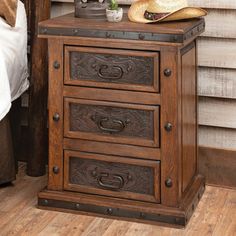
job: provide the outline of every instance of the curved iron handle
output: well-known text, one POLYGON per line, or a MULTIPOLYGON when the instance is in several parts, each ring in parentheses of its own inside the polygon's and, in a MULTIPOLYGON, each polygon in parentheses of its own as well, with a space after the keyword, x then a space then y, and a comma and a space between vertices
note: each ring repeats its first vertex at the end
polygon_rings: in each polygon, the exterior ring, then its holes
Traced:
POLYGON ((100 118, 97 122, 98 128, 103 131, 108 132, 116 133, 120 132, 124 130, 126 126, 125 122, 124 122, 121 120, 113 119, 112 122, 119 125, 119 127, 117 129, 113 128, 108 128, 104 126, 104 123, 110 120, 108 119, 110 118, 105 117, 107 118, 100 118))
POLYGON ((104 73, 104 70, 108 69, 108 66, 106 65, 101 65, 98 71, 98 76, 103 79, 117 80, 122 78, 122 77, 124 73, 123 69, 121 68, 123 67, 117 66, 113 66, 112 68, 116 69, 118 71, 118 75, 114 74, 116 75, 108 75, 108 76, 102 73, 104 73))
POLYGON ((113 190, 117 190, 121 189, 124 185, 124 180, 122 176, 118 175, 113 175, 113 179, 118 180, 118 182, 117 180, 118 184, 117 186, 112 184, 107 184, 103 182, 103 179, 107 178, 108 176, 109 178, 109 174, 107 173, 102 173, 100 174, 102 175, 98 176, 97 181, 98 183, 101 187, 113 190))

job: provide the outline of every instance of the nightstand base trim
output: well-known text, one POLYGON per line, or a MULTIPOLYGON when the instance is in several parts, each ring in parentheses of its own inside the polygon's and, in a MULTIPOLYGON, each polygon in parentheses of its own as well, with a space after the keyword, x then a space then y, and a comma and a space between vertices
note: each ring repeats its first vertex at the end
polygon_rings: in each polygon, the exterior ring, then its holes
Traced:
POLYGON ((84 194, 80 193, 51 191, 49 190, 44 190, 39 194, 38 203, 39 208, 67 212, 98 216, 109 218, 121 219, 152 224, 165 225, 171 225, 177 227, 185 227, 203 194, 205 188, 204 183, 204 179, 200 176, 198 176, 189 190, 185 197, 185 204, 180 206, 179 208, 172 208, 163 206, 159 204, 153 204, 142 202, 136 202, 136 204, 132 201, 93 195, 84 194), (198 191, 192 191, 198 187, 198 191), (105 197, 107 201, 103 201, 105 197), (104 204, 106 202, 106 207, 104 204))

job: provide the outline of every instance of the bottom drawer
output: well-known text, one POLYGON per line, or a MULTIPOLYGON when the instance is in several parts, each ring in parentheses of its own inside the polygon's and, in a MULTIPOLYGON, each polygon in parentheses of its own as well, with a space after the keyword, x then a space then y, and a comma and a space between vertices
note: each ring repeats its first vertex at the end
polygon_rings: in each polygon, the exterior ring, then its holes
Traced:
POLYGON ((116 197, 123 198, 145 201, 160 203, 160 161, 151 161, 104 155, 73 151, 65 151, 64 156, 64 189, 66 190, 82 192, 116 197))

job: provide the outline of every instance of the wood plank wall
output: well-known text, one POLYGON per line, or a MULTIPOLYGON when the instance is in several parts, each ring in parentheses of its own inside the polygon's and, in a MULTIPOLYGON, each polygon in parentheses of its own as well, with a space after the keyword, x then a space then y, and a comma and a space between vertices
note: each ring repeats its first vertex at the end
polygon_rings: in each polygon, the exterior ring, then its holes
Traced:
POLYGON ((74 11, 74 0, 51 0, 52 4, 51 9, 51 16, 52 18, 57 16, 69 13, 74 11))
MULTIPOLYGON (((199 140, 200 150, 199 154, 200 162, 200 171, 207 177, 207 183, 224 186, 236 187, 236 0, 189 0, 189 5, 205 8, 208 12, 208 16, 206 16, 206 30, 202 36, 198 39, 198 83, 199 105, 199 140)), ((52 17, 71 12, 74 10, 73 0, 52 0, 52 9, 51 13, 52 17)))

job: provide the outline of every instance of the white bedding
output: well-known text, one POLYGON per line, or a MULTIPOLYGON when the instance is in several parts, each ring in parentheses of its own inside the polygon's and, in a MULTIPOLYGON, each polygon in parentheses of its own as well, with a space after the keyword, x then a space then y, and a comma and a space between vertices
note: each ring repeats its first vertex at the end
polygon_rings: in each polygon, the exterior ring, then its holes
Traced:
POLYGON ((18 1, 17 16, 16 22, 16 26, 13 28, 8 25, 3 18, 0 17, 0 121, 7 114, 11 106, 11 101, 16 99, 28 88, 29 84, 27 77, 28 77, 27 60, 27 22, 24 5, 21 1, 18 1))

